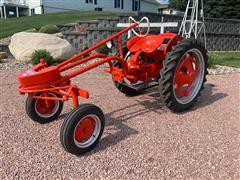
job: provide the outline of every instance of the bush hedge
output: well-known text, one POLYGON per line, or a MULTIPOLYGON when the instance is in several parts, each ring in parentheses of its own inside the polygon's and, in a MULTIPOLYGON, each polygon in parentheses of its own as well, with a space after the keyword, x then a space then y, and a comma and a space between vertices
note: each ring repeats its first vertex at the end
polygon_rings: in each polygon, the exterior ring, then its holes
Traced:
POLYGON ((43 26, 42 26, 39 31, 40 32, 42 33, 53 34, 60 32, 60 30, 56 25, 52 25, 51 24, 43 26))
POLYGON ((40 49, 42 50, 37 50, 32 54, 31 58, 31 62, 34 66, 35 65, 39 63, 41 59, 44 59, 48 65, 51 65, 53 62, 53 58, 50 52, 44 49, 40 49))

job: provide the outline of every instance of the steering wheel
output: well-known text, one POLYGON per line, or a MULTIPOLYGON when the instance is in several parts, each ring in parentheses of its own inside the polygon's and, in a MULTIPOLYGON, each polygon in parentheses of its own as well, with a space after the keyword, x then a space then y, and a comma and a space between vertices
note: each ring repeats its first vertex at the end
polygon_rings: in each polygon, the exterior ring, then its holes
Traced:
MULTIPOLYGON (((138 22, 132 17, 129 17, 129 23, 131 26, 132 22, 134 23, 138 23, 137 28, 138 28, 139 33, 136 32, 134 28, 132 30, 135 35, 139 37, 144 37, 148 35, 150 30, 150 23, 148 18, 146 17, 144 17, 138 22), (140 25, 143 21, 146 21, 147 25, 147 29, 146 33, 142 34, 141 32, 140 25)), ((143 27, 145 27, 144 25, 143 27)))

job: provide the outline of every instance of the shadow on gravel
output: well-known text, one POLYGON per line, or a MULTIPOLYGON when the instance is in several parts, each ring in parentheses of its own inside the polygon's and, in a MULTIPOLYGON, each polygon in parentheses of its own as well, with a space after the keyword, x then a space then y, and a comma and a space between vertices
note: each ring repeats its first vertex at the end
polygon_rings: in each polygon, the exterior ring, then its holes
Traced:
POLYGON ((113 146, 126 139, 133 135, 139 134, 138 133, 138 131, 133 128, 132 128, 125 123, 123 122, 127 121, 118 117, 116 119, 115 117, 113 118, 110 114, 106 114, 106 128, 108 125, 108 132, 105 131, 105 138, 104 136, 101 140, 100 138, 100 142, 97 147, 94 151, 93 153, 101 151, 106 149, 111 146, 113 146), (114 133, 108 133, 112 131, 114 131, 114 133))
MULTIPOLYGON (((166 113, 170 111, 160 103, 160 99, 157 87, 148 90, 144 94, 133 97, 130 97, 135 99, 136 103, 122 108, 117 109, 105 115, 105 126, 108 127, 108 132, 105 131, 105 137, 102 138, 96 148, 84 155, 88 156, 104 150, 111 146, 113 146, 126 139, 133 135, 139 134, 136 129, 132 128, 125 123, 127 120, 137 118, 137 117, 141 118, 142 115, 150 112, 154 112, 160 114, 166 113), (118 116, 114 114, 121 111, 125 111, 124 115, 118 116), (143 107, 140 109, 135 107, 139 105, 143 107)), ((214 95, 214 90, 217 90, 214 84, 206 84, 201 96, 198 101, 193 108, 185 112, 186 113, 190 112, 203 107, 210 105, 219 100, 225 98, 229 94, 221 93, 215 93, 214 95)), ((65 118, 68 113, 60 115, 59 119, 65 118)))
MULTIPOLYGON (((182 113, 179 114, 190 112, 203 107, 208 106, 228 96, 228 94, 224 93, 215 93, 213 92, 217 90, 216 85, 208 83, 206 85, 205 83, 204 89, 201 93, 201 95, 198 99, 198 100, 191 109, 182 113)), ((158 90, 158 88, 153 88, 153 89, 145 93, 145 95, 155 99, 155 101, 152 101, 154 102, 149 104, 149 103, 145 101, 139 101, 140 104, 144 105, 144 107, 153 109, 158 110, 162 105, 161 105, 158 90)), ((162 106, 161 109, 164 109, 162 106)))
POLYGON ((57 120, 56 121, 62 120, 66 118, 66 116, 72 111, 69 111, 69 112, 61 114, 57 120))
POLYGON ((133 97, 130 98, 134 98, 137 103, 117 109, 107 114, 105 114, 106 120, 106 127, 108 127, 108 131, 112 131, 113 130, 116 132, 112 133, 103 132, 108 135, 101 139, 99 144, 98 145, 89 155, 104 150, 109 147, 115 145, 124 140, 130 137, 130 136, 138 134, 138 131, 132 128, 125 123, 127 121, 131 119, 135 119, 137 118, 141 119, 142 115, 146 114, 150 112, 153 112, 161 114, 168 110, 162 106, 159 100, 159 95, 157 95, 158 93, 154 87, 155 90, 150 90, 145 93, 143 97, 139 96, 133 97), (124 115, 123 115, 118 116, 114 114, 121 111, 125 111, 124 115), (139 109, 139 105, 143 107, 139 109))
POLYGON ((214 93, 215 89, 216 91, 217 89, 216 85, 208 83, 206 85, 205 83, 204 89, 201 96, 198 99, 198 101, 193 108, 192 111, 203 107, 208 106, 228 96, 228 94, 224 93, 214 93))
MULTIPOLYGON (((99 145, 93 151, 89 153, 89 155, 101 151, 122 141, 133 135, 138 134, 138 131, 128 126, 125 122, 130 119, 140 117, 144 114, 151 112, 156 112, 154 113, 162 114, 169 110, 162 105, 159 98, 158 88, 152 88, 141 95, 133 97, 137 103, 113 111, 113 112, 106 114, 106 126, 113 126, 114 129, 118 129, 118 131, 114 133, 110 133, 105 137, 101 139, 99 145), (123 115, 119 116, 115 116, 114 114, 120 111, 128 112, 123 115), (144 107, 139 110, 139 108, 135 108, 138 110, 132 111, 133 107, 141 105, 144 107), (130 108, 132 110, 129 112, 130 108)), ((206 84, 201 96, 198 101, 195 105, 194 108, 185 112, 190 112, 203 107, 210 105, 219 100, 224 98, 229 95, 225 93, 214 93, 214 90, 217 90, 215 85, 211 84, 206 84)), ((110 130, 112 129, 107 129, 110 130)))

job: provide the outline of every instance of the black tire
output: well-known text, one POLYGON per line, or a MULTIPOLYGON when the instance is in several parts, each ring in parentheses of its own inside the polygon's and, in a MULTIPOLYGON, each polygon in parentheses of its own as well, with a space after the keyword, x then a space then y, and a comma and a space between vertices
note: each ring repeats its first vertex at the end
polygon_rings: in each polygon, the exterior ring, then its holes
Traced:
MULTIPOLYGON (((61 101, 57 101, 58 105, 58 106, 54 113, 48 116, 49 117, 44 117, 39 114, 36 110, 36 105, 37 99, 33 99, 32 97, 28 96, 25 102, 25 108, 26 112, 30 119, 41 124, 48 123, 52 121, 57 119, 61 113, 63 106, 63 102, 61 101)), ((54 93, 50 93, 58 97, 62 97, 61 96, 54 93)), ((36 93, 35 96, 39 96, 43 94, 41 93, 36 93)))
POLYGON ((90 104, 83 104, 71 111, 63 123, 61 128, 60 137, 61 143, 65 150, 70 153, 77 155, 80 155, 90 151, 92 149, 96 146, 98 142, 102 135, 104 129, 105 123, 105 118, 103 113, 101 109, 98 107, 94 105, 90 104), (80 126, 80 121, 81 121, 87 116, 92 116, 97 117, 98 123, 98 128, 95 127, 94 131, 90 138, 89 139, 93 137, 93 139, 90 143, 83 147, 81 147, 81 144, 77 146, 77 143, 75 139, 75 133, 74 133, 77 126, 80 126), (94 132, 95 134, 97 136, 94 136, 94 132))
POLYGON ((119 82, 114 81, 114 84, 115 86, 119 91, 127 96, 135 96, 141 94, 141 92, 135 90, 135 89, 122 85, 125 84, 126 84, 124 80, 123 80, 119 82))
POLYGON ((160 96, 161 102, 165 105, 171 110, 175 112, 181 112, 190 108, 191 108, 194 103, 200 95, 200 93, 203 89, 204 83, 206 82, 207 68, 208 58, 206 49, 196 40, 194 39, 185 39, 181 41, 174 47, 173 47, 172 51, 167 54, 166 58, 163 63, 163 67, 160 72, 159 87, 160 96), (187 52, 192 52, 190 51, 194 49, 198 49, 194 51, 196 51, 202 54, 203 59, 204 63, 204 70, 202 70, 203 78, 199 81, 202 81, 198 87, 199 88, 198 92, 194 94, 197 94, 189 99, 192 101, 185 103, 180 103, 174 94, 175 92, 173 84, 174 84, 174 78, 177 68, 180 63, 181 59, 185 54, 187 52))

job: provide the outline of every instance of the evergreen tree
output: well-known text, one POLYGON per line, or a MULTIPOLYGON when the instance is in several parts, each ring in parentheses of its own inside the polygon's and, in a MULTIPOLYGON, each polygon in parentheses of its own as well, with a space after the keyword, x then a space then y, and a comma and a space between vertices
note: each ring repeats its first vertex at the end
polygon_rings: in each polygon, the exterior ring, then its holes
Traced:
POLYGON ((186 7, 188 0, 169 0, 169 7, 177 10, 183 11, 187 8, 186 7))
POLYGON ((206 17, 217 18, 221 18, 236 19, 240 19, 240 0, 204 0, 204 9, 206 17))
MULTIPOLYGON (((206 17, 215 18, 219 18, 236 19, 240 19, 240 0, 204 0, 204 9, 205 15, 206 17)), ((169 0, 169 7, 174 9, 184 11, 186 7, 188 0, 169 0)))

